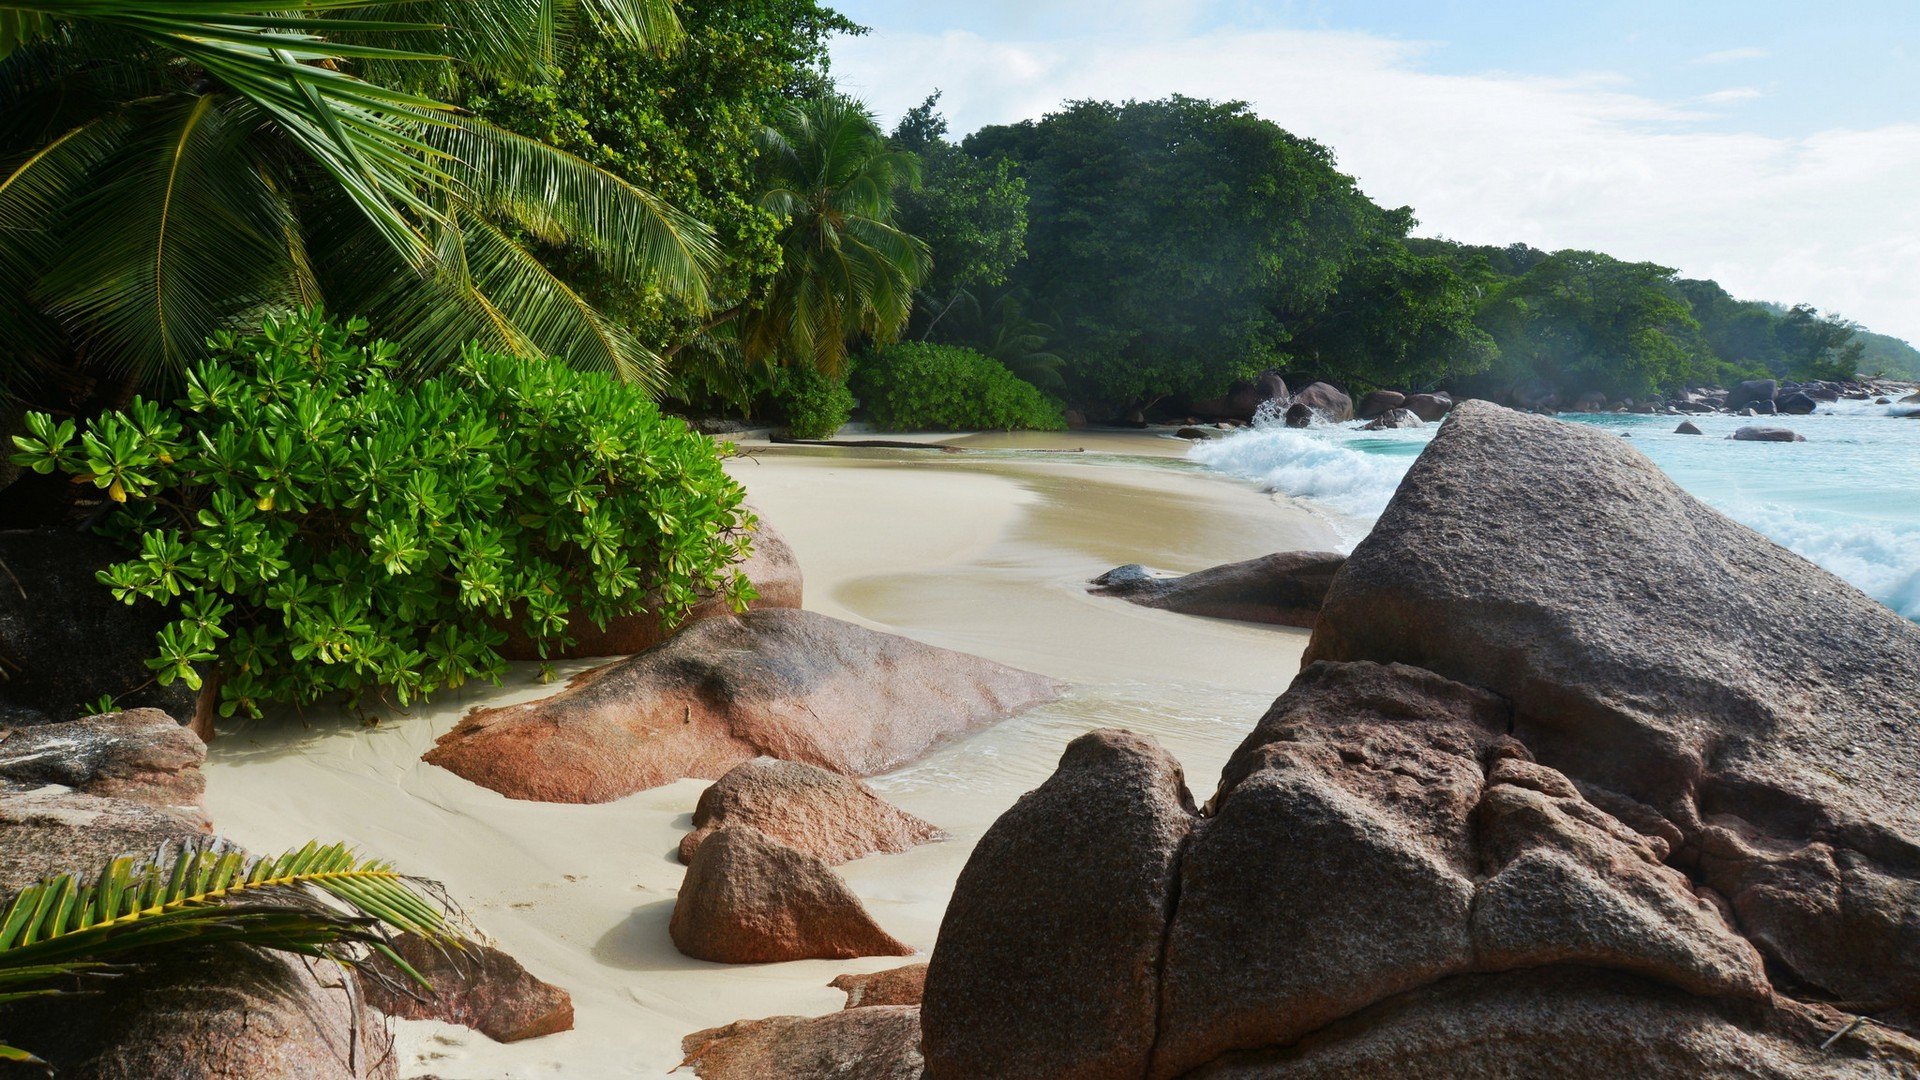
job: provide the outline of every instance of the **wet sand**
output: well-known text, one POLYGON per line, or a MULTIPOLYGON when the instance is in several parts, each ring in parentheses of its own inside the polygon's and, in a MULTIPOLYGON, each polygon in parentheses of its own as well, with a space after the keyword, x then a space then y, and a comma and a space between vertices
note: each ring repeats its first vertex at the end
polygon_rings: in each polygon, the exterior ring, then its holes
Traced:
MULTIPOLYGON (((1085 594, 1085 580, 1124 561, 1180 572, 1276 551, 1331 546, 1333 529, 1300 507, 1184 462, 1185 444, 1141 432, 961 436, 974 452, 746 446, 730 468, 794 547, 805 573, 807 608, 1056 676, 1074 684, 1065 700, 1024 714, 869 783, 903 807, 947 829, 953 840, 839 868, 882 926, 923 952, 931 949, 952 883, 977 838, 1015 798, 1047 777, 1066 741, 1093 727, 1122 726, 1153 735, 1180 757, 1203 800, 1228 754, 1297 669, 1304 631, 1185 617, 1085 594)), ((576 1030, 505 1047, 463 1028, 429 1022, 398 1022, 402 1077, 483 1078, 661 1076, 679 1063, 682 1035, 741 1018, 834 1011, 845 999, 825 984, 837 973, 898 966, 899 957, 729 967, 692 960, 673 950, 666 928, 683 868, 672 856, 705 781, 687 780, 598 806, 513 802, 417 759, 467 708, 551 694, 527 666, 502 687, 473 688, 408 714, 384 714, 372 728, 351 717, 319 715, 224 727, 210 754, 208 800, 220 832, 258 850, 342 837, 446 886, 481 927, 534 972, 574 994, 576 1030)))

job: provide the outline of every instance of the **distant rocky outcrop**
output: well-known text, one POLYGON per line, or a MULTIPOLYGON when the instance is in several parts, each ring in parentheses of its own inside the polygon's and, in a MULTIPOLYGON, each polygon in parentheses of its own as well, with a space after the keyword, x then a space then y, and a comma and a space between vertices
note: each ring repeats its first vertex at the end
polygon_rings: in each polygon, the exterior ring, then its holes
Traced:
POLYGON ((1407 475, 1387 512, 1333 580, 1302 672, 1230 759, 1204 814, 1194 811, 1173 759, 1139 736, 1100 731, 1073 742, 1055 775, 992 826, 962 873, 929 965, 922 1016, 928 1077, 1316 1078, 1378 1076, 1878 1077, 1920 1075, 1920 1042, 1904 1033, 1920 1003, 1920 800, 1920 736, 1920 629, 1835 578, 1690 498, 1621 438, 1471 401, 1461 405, 1407 475))
POLYGON ((1122 598, 1137 604, 1192 615, 1312 628, 1329 585, 1345 557, 1331 552, 1282 552, 1173 577, 1157 577, 1138 563, 1117 567, 1092 580, 1090 592, 1122 598))
POLYGON ((362 990, 373 1007, 388 1015, 408 1019, 433 1019, 473 1028, 496 1042, 512 1042, 573 1029, 574 1015, 571 997, 565 990, 535 977, 511 956, 495 947, 473 942, 461 948, 444 947, 411 934, 401 934, 391 943, 397 955, 428 981, 432 990, 423 989, 392 963, 377 957, 361 975, 362 990))
POLYGON ((1728 393, 1723 406, 1727 411, 1734 412, 1746 407, 1759 407, 1764 405, 1771 411, 1773 403, 1779 392, 1779 384, 1775 379, 1745 381, 1732 388, 1728 393))
MULTIPOLYGON (((798 560, 782 534, 762 516, 752 536, 752 549, 747 559, 731 569, 745 575, 757 594, 749 609, 799 609, 803 602, 803 576, 798 560)), ((651 602, 643 611, 611 620, 603 630, 584 617, 572 619, 566 631, 575 643, 565 648, 550 646, 546 659, 569 659, 634 655, 666 640, 674 631, 662 626, 651 602)), ((509 639, 498 651, 508 660, 526 661, 542 659, 537 647, 517 620, 504 627, 509 639)), ((675 628, 706 619, 733 614, 725 599, 709 594, 698 601, 675 628)))
POLYGON ((823 860, 782 844, 747 826, 735 825, 711 833, 694 854, 676 901, 670 925, 671 938, 682 954, 719 963, 765 963, 804 959, 841 959, 868 956, 910 955, 913 951, 876 925, 861 903, 823 860))
POLYGON ((921 844, 947 839, 940 829, 892 805, 858 780, 811 765, 759 757, 735 766, 702 793, 692 816, 694 829, 682 839, 678 851, 681 862, 690 862, 701 842, 715 831, 734 825, 746 825, 781 843, 820 858, 831 866, 878 853, 898 853, 921 844))
POLYGON ((683 1038, 684 1065, 704 1080, 923 1080, 923 1065, 919 1047, 919 1010, 912 1006, 882 1006, 848 1010, 819 1017, 784 1016, 739 1022, 694 1033, 683 1038))
POLYGON ((577 675, 562 692, 527 703, 473 711, 440 740, 424 759, 512 798, 565 802, 604 802, 684 777, 718 778, 738 763, 764 755, 811 764, 846 775, 871 775, 902 766, 944 741, 1057 697, 1063 687, 1052 679, 803 610, 771 609, 697 621, 654 649, 577 675))

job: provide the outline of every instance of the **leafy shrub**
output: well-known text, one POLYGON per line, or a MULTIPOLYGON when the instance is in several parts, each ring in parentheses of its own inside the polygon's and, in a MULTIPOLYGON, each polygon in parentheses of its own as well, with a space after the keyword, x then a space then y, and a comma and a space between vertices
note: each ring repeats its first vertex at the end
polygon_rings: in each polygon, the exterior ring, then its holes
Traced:
POLYGON ((214 355, 193 368, 176 409, 141 400, 91 421, 76 439, 75 423, 32 413, 14 460, 43 474, 58 469, 103 489, 117 507, 104 526, 140 553, 100 574, 121 600, 180 604, 149 664, 161 682, 200 687, 202 663, 216 665, 223 716, 270 701, 308 703, 334 693, 392 692, 402 704, 474 677, 498 679, 506 625, 518 618, 541 650, 564 639, 569 620, 583 614, 597 624, 654 607, 662 622, 678 621, 706 588, 742 605, 751 592, 732 565, 748 551, 741 489, 723 472, 713 444, 660 414, 642 391, 600 375, 489 354, 471 346, 445 374, 412 385, 398 379, 396 350, 389 342, 357 343, 365 322, 333 323, 316 311, 267 322, 259 337, 213 339, 214 355))
POLYGON ((854 392, 877 426, 893 430, 935 430, 1014 429, 1063 430, 1066 424, 1060 406, 998 362, 968 348, 912 342, 892 345, 859 359, 850 378, 854 392))
POLYGON ((801 363, 776 369, 771 394, 784 412, 792 435, 802 439, 828 439, 846 423, 855 404, 855 399, 847 388, 845 375, 826 375, 811 364, 801 363))

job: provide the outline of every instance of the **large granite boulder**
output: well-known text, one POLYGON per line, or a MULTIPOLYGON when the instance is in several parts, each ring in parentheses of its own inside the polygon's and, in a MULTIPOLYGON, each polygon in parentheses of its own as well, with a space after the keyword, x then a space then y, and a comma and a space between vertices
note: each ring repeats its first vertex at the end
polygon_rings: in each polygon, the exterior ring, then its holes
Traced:
POLYGON ((148 601, 124 605, 95 576, 97 572, 130 556, 123 547, 97 535, 64 529, 0 530, 0 727, 66 721, 92 713, 102 697, 111 698, 118 709, 158 708, 184 724, 194 720, 198 694, 179 681, 163 688, 155 682, 145 661, 157 655, 155 636, 172 618, 171 609, 148 601))
POLYGON ((859 781, 809 764, 758 757, 734 767, 703 792, 692 815, 694 829, 684 837, 677 851, 682 862, 690 862, 701 842, 715 831, 733 825, 746 825, 783 844, 812 855, 832 865, 878 853, 900 853, 917 845, 946 839, 946 834, 936 827, 894 806, 859 781))
POLYGON ((1738 429, 1728 438, 1737 441, 1780 442, 1806 442, 1804 435, 1790 429, 1767 426, 1748 425, 1738 429))
POLYGON ((422 988, 392 962, 377 957, 358 975, 368 1003, 386 1015, 408 1019, 433 1019, 469 1027, 497 1042, 512 1042, 573 1029, 574 1014, 571 996, 565 990, 537 978, 507 952, 476 941, 455 949, 409 934, 396 935, 391 945, 397 955, 430 983, 431 989, 422 988))
POLYGON ((1455 407, 1452 398, 1446 393, 1411 394, 1406 400, 1403 407, 1426 423, 1433 423, 1442 420, 1455 407))
POLYGON ((1292 399, 1294 404, 1308 406, 1323 422, 1332 423, 1343 422, 1355 418, 1352 400, 1346 393, 1331 384, 1323 382, 1314 382, 1299 391, 1292 399))
POLYGON ((1743 381, 1728 392, 1723 407, 1730 412, 1737 412, 1743 408, 1752 407, 1758 411, 1763 405, 1768 412, 1773 411, 1773 403, 1779 392, 1779 385, 1776 379, 1743 381))
POLYGON ((842 959, 869 956, 910 955, 913 950, 879 928, 856 897, 823 860, 774 841, 750 827, 736 825, 714 832, 695 852, 677 897, 669 929, 676 948, 690 957, 722 963, 765 963, 804 959, 842 959))
POLYGON ((1278 371, 1268 370, 1255 379, 1236 381, 1229 389, 1228 393, 1220 398, 1198 399, 1192 402, 1190 410, 1193 415, 1200 417, 1236 420, 1250 422, 1264 409, 1270 412, 1285 408, 1290 399, 1287 385, 1278 371))
POLYGON ((1372 420, 1382 416, 1391 411, 1402 408, 1407 398, 1407 394, 1390 390, 1376 390, 1365 394, 1355 408, 1355 418, 1361 420, 1372 420))
POLYGON ((1194 615, 1311 628, 1317 620, 1320 605, 1345 556, 1328 552, 1282 552, 1173 577, 1157 577, 1136 563, 1118 567, 1094 579, 1090 591, 1100 595, 1115 596, 1140 605, 1194 615))
POLYGON ((1920 1004, 1920 744, 1910 722, 1920 711, 1920 628, 1826 572, 1691 498, 1626 442, 1602 432, 1465 402, 1414 465, 1371 535, 1355 550, 1331 587, 1306 659, 1401 661, 1497 692, 1513 706, 1515 736, 1607 810, 1667 837, 1673 862, 1730 902, 1739 926, 1786 978, 1869 1011, 1908 1011, 1920 1004), (1687 583, 1684 603, 1672 594, 1675 582, 1687 583))
POLYGON ((84 794, 113 797, 169 811, 204 832, 211 829, 204 802, 205 781, 200 768, 206 757, 205 743, 167 714, 157 709, 140 709, 21 728, 0 727, 0 794, 56 784, 84 794))
POLYGON ((958 879, 925 980, 922 1047, 931 1078, 994 1077, 998 1080, 1091 1080, 1145 1076, 1156 1038, 1163 939, 1175 899, 1179 857, 1197 820, 1180 766, 1153 741, 1124 731, 1100 731, 1076 739, 1066 748, 1057 772, 1039 788, 1025 795, 987 831, 958 879))
POLYGON ((784 1016, 738 1022, 685 1036, 682 1046, 686 1066, 704 1080, 922 1080, 923 1068, 919 1045, 919 1009, 909 1005, 853 1009, 818 1017, 784 1016))
POLYGON ((1063 688, 1052 679, 802 610, 770 609, 694 622, 658 647, 576 676, 560 693, 522 704, 473 711, 441 739, 423 758, 512 798, 565 802, 605 802, 684 777, 718 778, 738 763, 766 755, 856 776, 885 772, 912 761, 939 743, 1057 697, 1063 688))
MULTIPOLYGON (((733 569, 745 575, 757 593, 748 609, 799 609, 803 601, 803 577, 797 558, 782 534, 762 517, 752 534, 751 554, 733 569)), ((674 631, 663 626, 650 603, 647 610, 613 619, 602 629, 583 617, 573 620, 566 629, 574 644, 562 647, 549 645, 547 659, 570 659, 633 655, 654 646, 670 637, 674 631)), ((509 638, 498 650, 507 660, 528 661, 542 659, 537 647, 517 619, 503 627, 509 638)), ((698 601, 675 628, 706 619, 733 614, 725 599, 708 593, 698 601)))

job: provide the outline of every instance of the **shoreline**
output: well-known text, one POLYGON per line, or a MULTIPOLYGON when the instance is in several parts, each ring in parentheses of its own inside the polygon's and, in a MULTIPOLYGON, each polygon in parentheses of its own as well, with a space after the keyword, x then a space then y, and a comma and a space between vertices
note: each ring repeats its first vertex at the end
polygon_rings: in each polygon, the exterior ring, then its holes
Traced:
MULTIPOLYGON (((1266 706, 1292 680, 1307 632, 1183 616, 1086 594, 1085 580, 1125 561, 1182 572, 1277 551, 1330 546, 1335 533, 1304 507, 1183 461, 1187 444, 1148 432, 1067 432, 1044 436, 946 435, 937 438, 1001 453, 955 454, 745 444, 729 468, 792 545, 805 572, 807 609, 1062 678, 1074 685, 1064 700, 1013 718, 869 783, 889 800, 949 831, 953 840, 846 864, 839 870, 879 923, 922 955, 729 967, 692 960, 674 950, 665 928, 684 869, 672 855, 706 780, 684 780, 598 806, 513 802, 417 759, 468 708, 540 697, 559 688, 535 681, 535 665, 517 665, 505 686, 471 688, 367 730, 347 717, 241 724, 221 733, 207 762, 208 805, 227 836, 258 850, 339 836, 447 887, 480 926, 533 972, 574 995, 576 1030, 507 1046, 438 1021, 395 1021, 403 1077, 430 1073, 451 1080, 560 1076, 659 1076, 678 1065, 682 1035, 738 1019, 837 1011, 844 996, 825 984, 836 975, 914 963, 931 949, 951 886, 979 836, 1012 801, 1050 774, 1067 740, 1097 726, 1126 726, 1160 739, 1205 787, 1266 706), (1086 454, 1021 453, 1080 446, 1086 454)), ((562 679, 592 662, 555 665, 562 679)))

